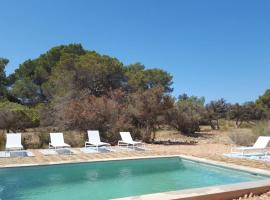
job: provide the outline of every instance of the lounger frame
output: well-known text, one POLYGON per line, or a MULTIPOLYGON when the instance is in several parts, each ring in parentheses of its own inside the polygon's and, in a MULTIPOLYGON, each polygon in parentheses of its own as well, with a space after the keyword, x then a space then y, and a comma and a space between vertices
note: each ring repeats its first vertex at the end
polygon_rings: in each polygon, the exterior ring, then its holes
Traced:
POLYGON ((127 150, 130 145, 134 151, 135 149, 135 147, 139 147, 140 148, 145 149, 145 144, 142 142, 134 141, 131 136, 130 132, 120 132, 120 137, 121 135, 122 140, 119 140, 118 142, 118 146, 121 147, 123 146, 127 148, 127 150), (127 140, 123 139, 123 136, 125 135, 129 137, 129 139, 127 140))
POLYGON ((112 151, 111 144, 103 142, 101 142, 99 132, 98 130, 88 130, 87 133, 88 137, 88 141, 85 142, 85 148, 90 147, 95 147, 98 152, 99 148, 99 147, 106 146, 110 148, 109 150, 112 151))

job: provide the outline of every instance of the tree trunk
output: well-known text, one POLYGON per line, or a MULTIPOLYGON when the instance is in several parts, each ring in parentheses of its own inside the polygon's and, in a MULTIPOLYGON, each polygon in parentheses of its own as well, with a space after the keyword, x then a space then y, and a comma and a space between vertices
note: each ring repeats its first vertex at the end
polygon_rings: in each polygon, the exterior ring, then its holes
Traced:
POLYGON ((243 121, 239 119, 237 119, 236 122, 236 127, 239 128, 241 127, 243 121))
POLYGON ((210 121, 210 125, 213 131, 214 130, 216 129, 216 128, 211 119, 210 121))
POLYGON ((216 121, 218 131, 220 129, 219 122, 218 118, 216 121))

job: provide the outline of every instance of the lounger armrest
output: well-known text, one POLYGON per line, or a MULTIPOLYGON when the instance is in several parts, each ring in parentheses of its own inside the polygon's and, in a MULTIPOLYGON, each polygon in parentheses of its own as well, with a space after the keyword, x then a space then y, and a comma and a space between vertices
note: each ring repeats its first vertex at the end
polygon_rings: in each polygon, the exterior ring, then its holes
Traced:
POLYGON ((64 143, 65 146, 70 147, 72 146, 66 143, 64 143))
POLYGON ((124 146, 128 146, 130 144, 128 143, 127 143, 121 140, 118 141, 118 146, 122 146, 120 145, 124 146))
POLYGON ((49 149, 52 148, 54 148, 52 144, 50 142, 49 144, 49 149))
POLYGON ((232 147, 231 149, 231 153, 239 153, 241 150, 243 152, 245 147, 243 146, 239 146, 241 147, 232 147))

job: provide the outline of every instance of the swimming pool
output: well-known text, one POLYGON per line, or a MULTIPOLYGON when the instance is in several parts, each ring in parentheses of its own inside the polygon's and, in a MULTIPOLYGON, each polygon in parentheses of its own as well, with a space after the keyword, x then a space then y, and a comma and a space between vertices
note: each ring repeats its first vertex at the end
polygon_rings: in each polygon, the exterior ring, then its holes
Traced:
POLYGON ((30 167, 4 168, 0 169, 0 199, 9 200, 13 199, 24 200, 37 199, 41 200, 56 199, 63 199, 67 200, 80 199, 88 199, 99 200, 163 192, 202 187, 222 185, 268 179, 268 176, 251 174, 251 173, 221 167, 208 164, 200 163, 178 157, 167 157, 163 158, 152 158, 123 160, 100 162, 94 162, 45 166, 30 167))

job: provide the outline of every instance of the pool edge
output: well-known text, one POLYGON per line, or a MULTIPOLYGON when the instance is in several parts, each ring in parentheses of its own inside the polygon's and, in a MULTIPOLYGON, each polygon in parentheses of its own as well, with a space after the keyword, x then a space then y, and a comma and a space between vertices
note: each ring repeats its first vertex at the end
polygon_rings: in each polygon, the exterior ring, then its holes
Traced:
POLYGON ((224 185, 218 186, 213 186, 200 188, 190 189, 181 190, 150 194, 135 196, 121 198, 113 199, 114 200, 227 200, 231 199, 238 198, 247 194, 253 193, 254 194, 261 194, 270 191, 270 179, 267 180, 248 182, 233 184, 224 185))
POLYGON ((260 169, 244 166, 218 161, 202 158, 180 154, 176 154, 174 155, 168 155, 148 156, 138 156, 130 157, 112 158, 96 159, 80 160, 70 161, 50 162, 44 163, 18 164, 0 165, 0 169, 9 168, 28 167, 49 166, 53 165, 72 164, 81 163, 102 162, 111 161, 126 160, 135 160, 139 159, 156 158, 163 158, 178 157, 196 162, 214 165, 236 170, 241 171, 249 172, 253 174, 259 174, 263 175, 270 176, 270 170, 260 169))
MULTIPOLYGON (((216 186, 212 186, 203 188, 199 188, 173 191, 157 193, 135 196, 113 199, 116 200, 180 200, 226 200, 236 198, 250 193, 257 194, 261 194, 270 191, 270 178, 265 180, 232 184, 216 186)), ((16 164, 0 166, 0 169, 8 168, 27 167, 49 166, 54 165, 71 164, 82 163, 101 162, 112 161, 127 160, 131 160, 155 158, 163 158, 178 157, 184 159, 206 164, 233 169, 238 171, 242 171, 250 173, 255 174, 270 176, 270 171, 266 170, 249 167, 228 163, 190 156, 180 154, 175 155, 146 156, 114 158, 83 160, 69 161, 53 162, 38 164, 16 164)))

